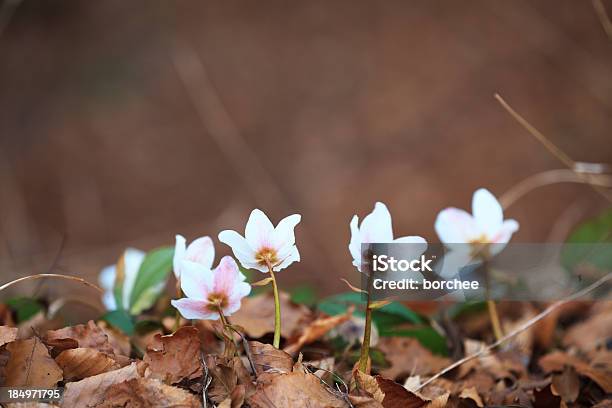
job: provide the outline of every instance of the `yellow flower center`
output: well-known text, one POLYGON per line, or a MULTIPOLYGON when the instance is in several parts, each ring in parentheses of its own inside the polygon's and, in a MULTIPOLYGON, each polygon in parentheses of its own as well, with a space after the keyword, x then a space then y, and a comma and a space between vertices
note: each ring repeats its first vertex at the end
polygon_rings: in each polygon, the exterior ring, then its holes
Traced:
POLYGON ((276 265, 279 261, 276 250, 271 248, 263 247, 255 254, 255 258, 258 263, 263 266, 268 266, 268 265, 272 266, 276 265))
POLYGON ((212 311, 217 312, 221 310, 227 306, 228 302, 228 301, 227 297, 223 294, 222 294, 213 293, 209 295, 207 299, 208 303, 208 309, 212 311))
POLYGON ((490 243, 487 236, 483 234, 478 237, 469 241, 469 243, 471 246, 471 256, 474 258, 488 259, 490 257, 489 248, 490 243))

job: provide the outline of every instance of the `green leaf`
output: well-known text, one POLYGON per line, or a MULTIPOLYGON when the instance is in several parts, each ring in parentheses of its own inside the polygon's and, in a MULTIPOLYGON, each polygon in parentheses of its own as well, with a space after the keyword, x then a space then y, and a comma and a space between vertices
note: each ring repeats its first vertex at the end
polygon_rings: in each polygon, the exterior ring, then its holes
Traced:
POLYGON ((148 252, 138 272, 130 298, 130 305, 133 305, 131 311, 135 311, 139 312, 152 306, 159 294, 156 290, 163 287, 171 271, 174 251, 173 247, 162 247, 148 252))
POLYGON ((119 310, 111 311, 103 315, 101 319, 106 321, 111 325, 125 333, 126 335, 131 336, 134 332, 134 323, 132 317, 124 310, 117 309, 119 310))
POLYGON ((600 215, 583 223, 572 232, 567 240, 562 252, 561 258, 563 266, 570 271, 573 271, 582 264, 588 264, 602 270, 612 270, 612 209, 608 209, 600 215))
POLYGON ((304 285, 294 288, 290 293, 291 299, 294 303, 307 305, 308 306, 312 306, 317 302, 317 297, 316 290, 312 286, 308 285, 304 285))
POLYGON ((448 350, 446 342, 446 339, 430 326, 423 326, 422 327, 407 329, 397 329, 379 330, 379 335, 386 337, 410 337, 415 338, 425 347, 434 353, 445 356, 448 356, 448 350))
POLYGON ((318 303, 318 310, 331 316, 338 315, 346 312, 346 311, 350 305, 361 305, 365 306, 366 301, 363 295, 355 292, 345 292, 325 298, 318 303))
POLYGON ((373 311, 373 318, 377 325, 382 327, 395 325, 408 322, 416 324, 423 324, 424 320, 417 313, 400 303, 393 302, 373 311))
POLYGON ((40 302, 35 299, 26 297, 18 297, 11 299, 7 300, 7 305, 16 313, 17 323, 20 323, 28 320, 39 312, 43 310, 43 306, 40 302))
POLYGON ((452 306, 448 311, 449 315, 452 319, 456 319, 463 316, 479 313, 486 311, 487 309, 486 301, 465 301, 467 302, 458 303, 452 306))

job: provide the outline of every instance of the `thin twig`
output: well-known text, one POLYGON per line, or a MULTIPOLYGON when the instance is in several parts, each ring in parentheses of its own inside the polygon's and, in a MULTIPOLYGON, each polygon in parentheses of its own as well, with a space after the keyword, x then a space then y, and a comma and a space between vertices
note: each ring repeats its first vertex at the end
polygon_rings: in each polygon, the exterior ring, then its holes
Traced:
POLYGON ((600 21, 605 32, 610 40, 612 40, 612 23, 607 13, 605 6, 601 0, 592 0, 593 6, 596 13, 600 21))
POLYGON ((4 284, 0 288, 0 292, 15 284, 25 281, 30 280, 42 279, 47 278, 55 278, 69 280, 81 283, 98 291, 101 293, 104 293, 103 289, 102 289, 96 285, 89 282, 84 279, 75 276, 49 273, 42 274, 30 275, 13 280, 4 284))
MULTIPOLYGON (((569 157, 569 156, 553 143, 549 139, 517 112, 497 93, 495 93, 494 97, 509 114, 534 137, 554 156, 559 160, 567 167, 574 172, 576 168, 576 162, 569 157)), ((597 192, 609 201, 612 202, 612 198, 607 191, 596 185, 590 183, 588 177, 582 173, 576 172, 576 175, 581 178, 597 192)))
POLYGON ((506 335, 497 341, 483 348, 479 351, 463 358, 448 366, 430 378, 414 390, 418 391, 437 379, 459 366, 465 363, 481 356, 485 354, 526 330, 564 304, 571 302, 588 294, 608 281, 612 279, 612 273, 609 273, 592 284, 564 299, 556 302, 506 335))

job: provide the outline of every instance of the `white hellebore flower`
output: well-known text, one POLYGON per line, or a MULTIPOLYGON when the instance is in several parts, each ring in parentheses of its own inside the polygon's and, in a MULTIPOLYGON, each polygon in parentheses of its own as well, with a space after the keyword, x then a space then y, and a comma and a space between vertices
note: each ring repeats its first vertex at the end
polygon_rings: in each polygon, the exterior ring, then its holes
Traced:
POLYGON ((218 236, 220 241, 230 246, 235 256, 245 269, 256 269, 262 272, 268 272, 270 267, 276 272, 288 267, 291 263, 300 261, 300 255, 295 244, 294 228, 301 221, 301 215, 294 214, 282 219, 275 228, 268 217, 260 209, 254 209, 251 213, 246 225, 244 237, 232 230, 221 231, 218 236))
POLYGON ((459 243, 482 244, 502 244, 499 248, 508 243, 513 233, 519 229, 518 221, 511 219, 503 220, 503 210, 499 202, 488 190, 481 188, 474 193, 472 201, 472 214, 460 209, 451 207, 443 210, 438 214, 435 224, 435 229, 442 243, 447 244, 459 243))
POLYGON ((394 239, 393 235, 392 222, 391 216, 385 204, 381 202, 377 202, 373 211, 364 218, 359 226, 359 216, 354 215, 350 223, 351 237, 349 245, 349 250, 353 258, 353 264, 359 271, 363 272, 361 268, 362 254, 362 244, 375 243, 405 243, 416 244, 410 250, 409 258, 415 258, 421 255, 427 248, 427 243, 425 239, 419 236, 407 236, 394 239))
POLYGON ((226 256, 221 259, 219 266, 213 270, 205 267, 201 264, 190 261, 182 261, 185 267, 181 276, 181 289, 187 297, 171 301, 171 303, 181 314, 186 319, 216 320, 220 318, 220 311, 226 316, 230 316, 240 308, 242 299, 250 293, 252 287, 245 281, 246 277, 242 274, 233 258, 226 256))
MULTIPOLYGON (((147 253, 140 250, 132 248, 127 248, 118 262, 123 263, 124 275, 123 287, 121 295, 121 300, 125 310, 130 310, 129 302, 136 278, 138 274, 141 265, 147 253)), ((99 276, 99 281, 100 285, 105 291, 103 295, 102 300, 108 311, 117 310, 117 305, 114 292, 114 288, 117 272, 117 265, 115 264, 103 268, 99 276)))
POLYGON ((481 188, 474 193, 472 201, 472 214, 454 207, 444 209, 439 213, 435 222, 435 229, 441 241, 449 250, 445 255, 443 265, 439 274, 446 279, 456 275, 461 268, 470 263, 480 263, 483 256, 493 256, 500 252, 509 241, 511 237, 519 228, 518 221, 511 219, 503 220, 503 210, 499 202, 488 190, 481 188))
POLYGON ((173 265, 174 273, 177 279, 181 277, 182 272, 185 268, 182 261, 189 261, 201 265, 207 269, 212 269, 215 253, 214 245, 212 239, 207 236, 201 237, 196 239, 187 246, 186 245, 186 239, 181 235, 176 235, 176 239, 175 250, 173 260, 173 265))

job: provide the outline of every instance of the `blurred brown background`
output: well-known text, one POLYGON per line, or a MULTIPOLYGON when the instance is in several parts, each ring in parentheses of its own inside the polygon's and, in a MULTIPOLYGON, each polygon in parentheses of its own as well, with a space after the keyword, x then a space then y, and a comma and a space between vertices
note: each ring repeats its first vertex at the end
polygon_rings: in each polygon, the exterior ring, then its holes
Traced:
MULTIPOLYGON (((576 161, 612 163, 612 48, 590 1, 318 1, 140 1, 4 0, 0 20, 0 266, 3 279, 51 270, 94 278, 101 267, 114 261, 126 245, 147 249, 173 243, 175 232, 192 238, 230 228, 242 231, 251 208, 260 207, 275 221, 296 211, 304 216, 296 234, 303 261, 279 275, 286 285, 309 282, 327 293, 344 287, 338 277, 356 277, 347 251, 351 215, 365 215, 377 200, 386 202, 393 214, 395 233, 436 239, 432 226, 437 212, 448 205, 469 208, 472 191, 482 186, 499 195, 530 175, 563 166, 523 129, 492 98, 496 91, 576 161)), ((563 238, 564 227, 551 236, 551 229, 571 211, 572 222, 593 215, 606 206, 606 202, 586 186, 564 184, 540 189, 513 205, 506 213, 522 223, 516 239, 529 242, 563 238)), ((229 252, 218 243, 218 253, 229 252)))

